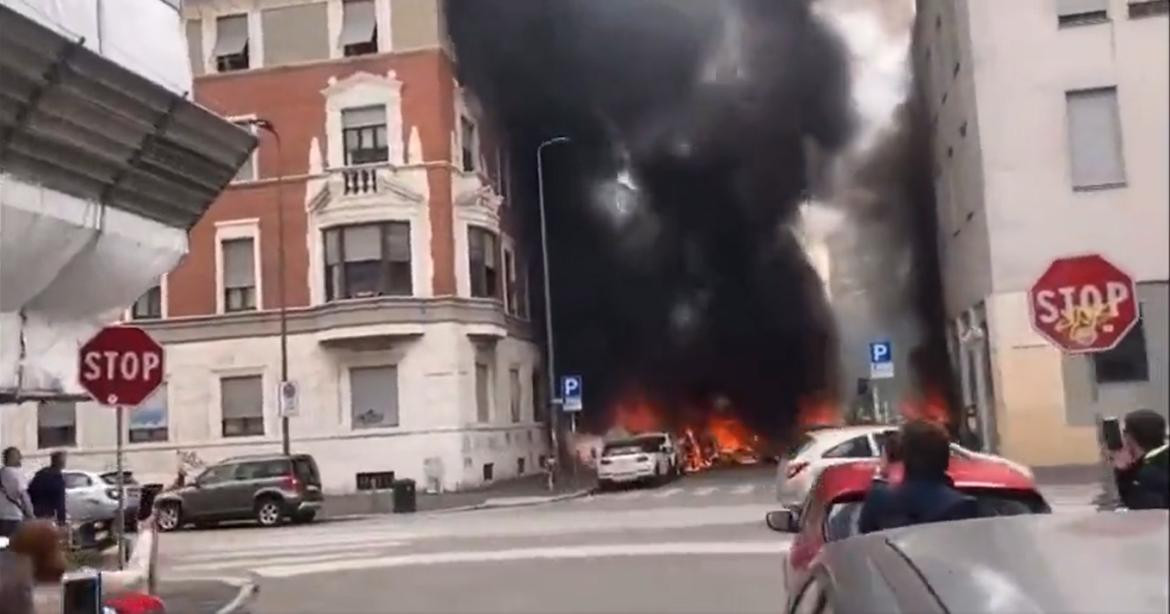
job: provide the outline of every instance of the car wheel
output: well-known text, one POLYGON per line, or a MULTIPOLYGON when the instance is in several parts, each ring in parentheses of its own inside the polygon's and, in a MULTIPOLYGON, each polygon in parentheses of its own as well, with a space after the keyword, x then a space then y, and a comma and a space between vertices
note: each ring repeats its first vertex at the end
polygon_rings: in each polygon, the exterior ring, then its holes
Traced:
POLYGON ((159 503, 155 512, 157 525, 160 531, 167 532, 176 530, 180 528, 182 523, 182 516, 180 503, 171 501, 159 503))
POLYGON ((316 511, 309 511, 307 512, 302 512, 293 516, 293 522, 296 524, 308 524, 314 521, 316 515, 316 511))
POLYGON ((283 516, 283 511, 281 503, 278 499, 272 498, 264 498, 257 501, 255 508, 255 519, 262 527, 271 527, 279 524, 283 516))

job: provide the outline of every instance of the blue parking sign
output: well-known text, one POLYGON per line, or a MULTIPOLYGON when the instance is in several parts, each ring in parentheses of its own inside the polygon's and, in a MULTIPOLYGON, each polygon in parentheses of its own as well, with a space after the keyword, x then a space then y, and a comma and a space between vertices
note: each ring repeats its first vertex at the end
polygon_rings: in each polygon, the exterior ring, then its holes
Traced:
POLYGON ((561 392, 563 403, 563 410, 567 412, 577 412, 582 410, 583 406, 583 377, 575 375, 563 376, 561 380, 561 392))
POLYGON ((894 377, 894 367, 892 347, 892 342, 888 340, 876 340, 869 343, 869 352, 870 374, 870 379, 886 379, 894 377))

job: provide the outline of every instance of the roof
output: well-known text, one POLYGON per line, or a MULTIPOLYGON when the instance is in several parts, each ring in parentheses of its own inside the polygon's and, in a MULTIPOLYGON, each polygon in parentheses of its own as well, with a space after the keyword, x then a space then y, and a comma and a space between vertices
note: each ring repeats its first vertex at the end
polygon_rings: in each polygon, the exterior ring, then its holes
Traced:
POLYGON ((274 460, 281 460, 295 458, 309 457, 309 454, 294 454, 273 453, 269 454, 260 454, 233 456, 225 458, 217 463, 211 465, 227 463, 274 460))
MULTIPOLYGON (((959 489, 986 488, 1020 490, 1036 490, 1036 485, 1032 478, 1001 462, 980 458, 959 458, 952 456, 948 470, 948 474, 959 489)), ((823 501, 830 501, 856 495, 863 495, 869 488, 879 462, 875 459, 859 461, 826 467, 820 474, 815 487, 817 498, 823 501)), ((901 465, 892 465, 890 472, 890 481, 896 483, 902 481, 901 465)))
POLYGON ((967 612, 1079 612, 1164 611, 1170 595, 1167 584, 1170 516, 1163 510, 1142 512, 1026 515, 924 525, 885 532, 874 536, 886 540, 912 561, 936 593, 953 612, 957 607, 967 612))

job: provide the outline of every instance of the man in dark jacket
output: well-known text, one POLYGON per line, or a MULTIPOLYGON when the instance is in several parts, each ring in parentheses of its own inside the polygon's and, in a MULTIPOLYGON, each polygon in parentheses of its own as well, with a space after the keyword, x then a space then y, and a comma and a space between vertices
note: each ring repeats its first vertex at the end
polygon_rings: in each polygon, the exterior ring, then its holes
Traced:
POLYGON ((1125 507, 1131 509, 1170 509, 1170 455, 1166 440, 1166 420, 1157 412, 1147 409, 1141 409, 1127 414, 1123 421, 1125 446, 1113 456, 1118 493, 1125 507))
POLYGON ((860 513, 859 528, 862 533, 923 523, 971 518, 979 515, 976 500, 957 491, 947 473, 950 457, 949 438, 943 429, 925 421, 911 421, 902 426, 898 438, 904 468, 902 483, 892 486, 881 479, 876 479, 867 496, 860 513))
POLYGON ((66 524, 66 491, 64 479, 62 472, 65 466, 66 455, 62 450, 50 454, 50 465, 40 469, 29 483, 28 492, 36 518, 54 519, 60 524, 66 524))

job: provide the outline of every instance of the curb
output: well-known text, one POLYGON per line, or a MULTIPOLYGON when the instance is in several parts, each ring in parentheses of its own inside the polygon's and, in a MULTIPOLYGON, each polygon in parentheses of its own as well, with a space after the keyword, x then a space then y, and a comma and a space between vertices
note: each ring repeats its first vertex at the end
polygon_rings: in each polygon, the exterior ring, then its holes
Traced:
POLYGON ((591 494, 597 489, 593 488, 588 488, 569 493, 539 498, 538 499, 524 498, 520 501, 507 501, 508 498, 502 498, 494 501, 490 499, 481 503, 457 507, 435 510, 429 512, 435 514, 441 514, 493 509, 528 507, 580 498, 591 494))

